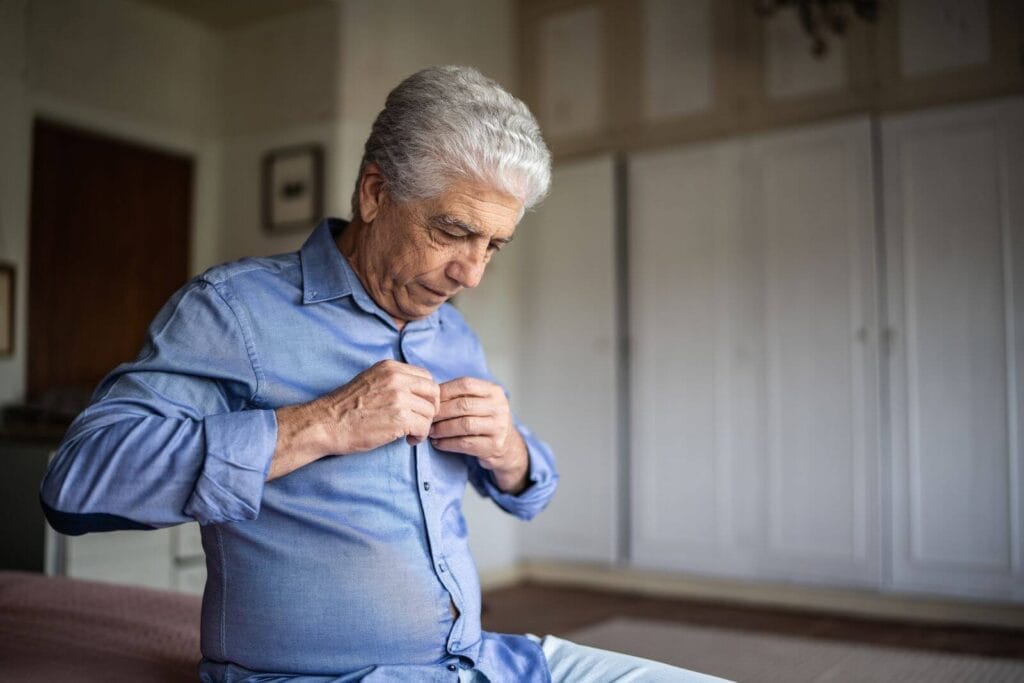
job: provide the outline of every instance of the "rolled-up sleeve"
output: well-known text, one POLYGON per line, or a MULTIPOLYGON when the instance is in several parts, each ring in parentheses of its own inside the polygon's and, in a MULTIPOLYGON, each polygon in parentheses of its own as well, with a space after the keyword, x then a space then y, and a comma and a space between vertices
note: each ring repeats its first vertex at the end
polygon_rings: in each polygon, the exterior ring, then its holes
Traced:
POLYGON ((254 519, 258 514, 263 488, 276 443, 277 432, 275 414, 272 410, 251 410, 206 417, 205 422, 206 451, 201 472, 184 512, 202 524, 226 520, 254 519))
POLYGON ((517 421, 516 425, 526 444, 529 460, 528 484, 524 490, 517 494, 507 493, 498 488, 491 473, 479 465, 477 459, 472 459, 470 480, 476 490, 482 495, 488 496, 499 506, 506 511, 523 520, 530 520, 546 507, 557 488, 558 476, 550 447, 538 438, 526 427, 517 421))
POLYGON ((175 294, 151 323, 143 349, 136 360, 119 366, 101 382, 89 407, 74 420, 52 461, 39 492, 48 519, 57 531, 72 534, 127 528, 156 528, 195 520, 203 524, 252 519, 258 516, 266 474, 276 445, 277 429, 274 411, 258 408, 259 366, 248 330, 218 285, 200 278, 189 283, 175 294))

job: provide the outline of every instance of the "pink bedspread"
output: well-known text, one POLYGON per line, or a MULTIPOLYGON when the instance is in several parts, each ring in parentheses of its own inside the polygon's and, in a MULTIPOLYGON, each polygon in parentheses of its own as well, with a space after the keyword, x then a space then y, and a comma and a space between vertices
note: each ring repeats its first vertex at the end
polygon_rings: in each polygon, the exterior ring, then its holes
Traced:
POLYGON ((198 680, 200 600, 197 596, 16 572, 0 571, 0 681, 76 682, 85 681, 145 681, 162 682, 198 680))

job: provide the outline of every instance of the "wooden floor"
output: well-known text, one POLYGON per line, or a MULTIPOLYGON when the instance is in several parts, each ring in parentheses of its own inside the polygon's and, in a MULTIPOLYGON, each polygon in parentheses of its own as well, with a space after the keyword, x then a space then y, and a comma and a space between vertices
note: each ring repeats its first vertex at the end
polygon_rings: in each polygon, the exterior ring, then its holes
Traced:
POLYGON ((662 598, 524 583, 511 587, 491 591, 484 594, 482 619, 484 628, 493 632, 565 635, 571 631, 615 617, 630 617, 703 626, 728 628, 782 635, 860 642, 892 647, 922 649, 1020 659, 1024 660, 1024 631, 875 620, 814 613, 729 605, 708 602, 662 598))

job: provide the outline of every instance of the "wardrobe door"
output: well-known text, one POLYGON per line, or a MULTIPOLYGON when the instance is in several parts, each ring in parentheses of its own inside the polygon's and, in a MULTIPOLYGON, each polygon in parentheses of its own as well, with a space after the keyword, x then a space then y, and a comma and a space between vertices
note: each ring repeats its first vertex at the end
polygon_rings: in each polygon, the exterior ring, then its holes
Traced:
POLYGON ((679 150, 635 156, 630 166, 630 266, 632 346, 632 559, 637 566, 743 577, 873 586, 879 581, 877 329, 870 124, 866 118, 679 150))
POLYGON ((634 155, 629 162, 629 274, 631 350, 631 562, 637 567, 744 576, 752 567, 748 544, 757 534, 742 523, 757 515, 747 460, 758 444, 754 385, 757 361, 746 324, 751 318, 745 306, 743 279, 751 264, 742 262, 745 247, 740 243, 738 209, 743 193, 739 180, 739 142, 731 141, 634 155))
POLYGON ((1017 99, 889 117, 883 121, 884 194, 891 329, 892 561, 892 584, 898 589, 1024 600, 1024 519, 1020 430, 1024 329, 1024 288, 1020 282, 1024 259, 1024 99, 1017 99))
POLYGON ((558 489, 548 508, 523 529, 526 559, 578 560, 611 563, 617 559, 619 504, 617 476, 619 464, 619 394, 617 384, 617 351, 615 239, 615 165, 610 155, 556 165, 550 197, 535 211, 527 215, 517 232, 515 248, 522 249, 524 293, 521 397, 515 403, 524 422, 552 446, 561 477, 558 489))
POLYGON ((880 468, 875 247, 876 238, 872 179, 871 126, 867 117, 753 138, 747 150, 744 186, 746 200, 745 231, 761 256, 756 295, 760 311, 764 375, 761 417, 764 431, 755 466, 761 486, 762 537, 758 551, 761 576, 835 584, 875 586, 880 581, 879 484, 880 468))

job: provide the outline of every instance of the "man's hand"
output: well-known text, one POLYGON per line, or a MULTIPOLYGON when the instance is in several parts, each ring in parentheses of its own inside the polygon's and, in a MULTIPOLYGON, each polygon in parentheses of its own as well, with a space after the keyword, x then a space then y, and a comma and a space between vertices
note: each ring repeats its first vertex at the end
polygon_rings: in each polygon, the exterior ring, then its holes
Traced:
POLYGON ((526 488, 529 462, 525 443, 514 425, 508 401, 500 386, 480 379, 464 377, 440 385, 440 405, 429 433, 433 444, 439 449, 467 454, 476 457, 484 468, 492 471, 499 488, 510 493, 518 493, 526 488))
POLYGON ((277 409, 278 441, 267 480, 282 476, 325 455, 333 454, 340 455, 370 450, 404 436, 411 445, 426 440, 439 405, 439 387, 426 369, 386 359, 359 374, 348 383, 309 403, 277 409))

